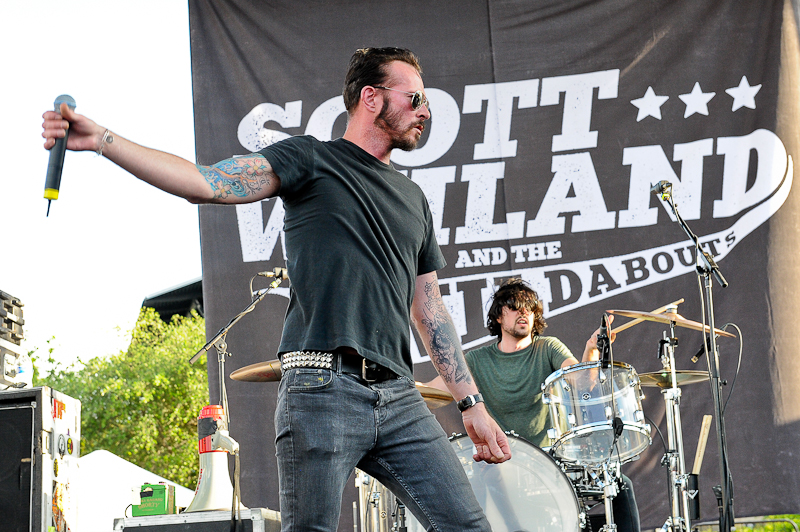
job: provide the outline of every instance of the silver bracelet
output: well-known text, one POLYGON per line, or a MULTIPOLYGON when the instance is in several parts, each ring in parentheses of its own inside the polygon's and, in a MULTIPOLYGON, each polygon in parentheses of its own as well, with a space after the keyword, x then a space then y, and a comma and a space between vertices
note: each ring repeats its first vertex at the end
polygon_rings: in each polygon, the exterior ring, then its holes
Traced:
POLYGON ((96 152, 98 156, 102 156, 104 147, 105 147, 106 143, 111 144, 114 140, 113 136, 110 132, 110 130, 106 129, 103 136, 99 147, 96 152))

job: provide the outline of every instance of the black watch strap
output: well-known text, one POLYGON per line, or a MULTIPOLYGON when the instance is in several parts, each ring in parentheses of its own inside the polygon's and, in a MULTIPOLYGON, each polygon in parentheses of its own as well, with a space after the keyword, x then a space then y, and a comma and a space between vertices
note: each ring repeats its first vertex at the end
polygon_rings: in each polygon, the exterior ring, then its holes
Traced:
POLYGON ((474 394, 468 395, 461 400, 457 402, 457 406, 460 412, 464 412, 464 411, 481 402, 484 402, 484 400, 481 393, 474 394))

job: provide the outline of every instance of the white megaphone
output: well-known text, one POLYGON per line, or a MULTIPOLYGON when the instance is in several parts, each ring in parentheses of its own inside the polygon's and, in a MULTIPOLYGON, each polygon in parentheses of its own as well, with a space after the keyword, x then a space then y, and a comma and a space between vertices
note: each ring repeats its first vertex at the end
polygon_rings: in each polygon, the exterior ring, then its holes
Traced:
MULTIPOLYGON (((228 469, 228 453, 234 454, 238 452, 238 443, 229 436, 222 406, 218 405, 208 405, 203 408, 198 418, 199 460, 200 471, 194 497, 190 505, 186 508, 185 512, 232 510, 234 492, 228 469)), ((247 508, 239 504, 240 511, 247 508)))

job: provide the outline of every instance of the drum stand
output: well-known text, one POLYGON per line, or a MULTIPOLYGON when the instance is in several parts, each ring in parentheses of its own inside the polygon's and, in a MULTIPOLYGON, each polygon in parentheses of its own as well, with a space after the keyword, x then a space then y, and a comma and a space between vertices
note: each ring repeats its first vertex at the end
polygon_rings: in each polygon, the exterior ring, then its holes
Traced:
POLYGON ((603 532, 616 532, 617 526, 614 521, 612 504, 613 498, 618 495, 618 488, 616 480, 621 477, 618 474, 619 463, 612 464, 616 466, 612 472, 610 469, 610 463, 607 461, 603 463, 603 498, 606 522, 602 529, 603 532))
MULTIPOLYGON (((664 397, 668 438, 668 451, 664 458, 668 465, 671 495, 671 514, 663 526, 661 530, 676 532, 687 531, 691 530, 688 487, 688 477, 686 473, 680 410, 681 391, 677 384, 674 360, 674 348, 677 343, 677 339, 674 334, 675 322, 670 324, 670 337, 660 340, 660 345, 664 347, 661 353, 661 359, 665 370, 670 372, 672 387, 661 390, 664 397)), ((677 313, 677 308, 667 311, 677 313)))

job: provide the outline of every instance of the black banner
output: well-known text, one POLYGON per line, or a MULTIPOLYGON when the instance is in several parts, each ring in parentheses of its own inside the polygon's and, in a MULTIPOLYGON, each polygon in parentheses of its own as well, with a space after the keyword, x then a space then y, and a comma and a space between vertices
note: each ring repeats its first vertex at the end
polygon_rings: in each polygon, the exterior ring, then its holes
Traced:
MULTIPOLYGON (((792 188, 798 141, 798 50, 796 21, 789 3, 704 0, 639 2, 634 0, 554 1, 259 2, 209 0, 190 2, 197 152, 201 164, 252 152, 290 135, 311 134, 324 141, 343 135, 346 117, 340 93, 348 61, 355 48, 396 45, 414 50, 421 58, 432 117, 419 150, 394 153, 392 162, 425 190, 448 267, 439 272, 442 291, 466 349, 492 341, 484 327, 487 302, 495 286, 511 275, 528 279, 546 303, 547 334, 561 338, 578 356, 605 309, 652 310, 683 297, 678 313, 699 322, 703 314, 691 243, 668 207, 649 191, 653 183, 670 181, 679 212, 720 266, 731 286, 713 289, 717 325, 736 323, 743 335, 741 367, 733 388, 740 346, 735 339, 719 339, 724 399, 733 391, 725 411, 737 516, 795 512, 800 500, 796 477, 800 462, 794 448, 800 432, 800 390, 794 319, 800 308, 792 293, 800 285, 798 199, 792 188)), ((211 335, 249 303, 248 280, 257 272, 283 265, 282 203, 276 199, 243 206, 203 206, 200 211, 207 327, 211 335)), ((228 382, 232 434, 242 445, 243 503, 278 508, 272 420, 277 385, 228 382)), ((284 286, 269 296, 227 336, 232 355, 225 372, 275 357, 289 290, 284 286)), ((669 513, 667 470, 660 465, 665 448, 654 429, 652 446, 622 469, 633 479, 644 528, 660 527, 669 513)), ((639 373, 659 371, 658 343, 668 326, 646 322, 621 333, 614 345, 614 359, 630 363, 639 373)), ((708 381, 683 387, 681 405, 686 466, 692 468, 702 416, 714 412, 708 381)), ((703 521, 718 518, 712 487, 720 482, 716 434, 712 430, 699 481, 703 521)), ((690 362, 702 340, 699 331, 679 329, 678 370, 706 370, 705 360, 690 362)), ((644 414, 664 432, 664 400, 656 388, 645 388, 644 414)), ((464 431, 454 406, 435 411, 447 431, 464 431)), ((415 373, 422 382, 435 376, 430 361, 417 351, 415 373)), ((345 494, 341 530, 350 529, 354 493, 345 494)), ((216 359, 209 357, 212 402, 217 399, 216 359)))

